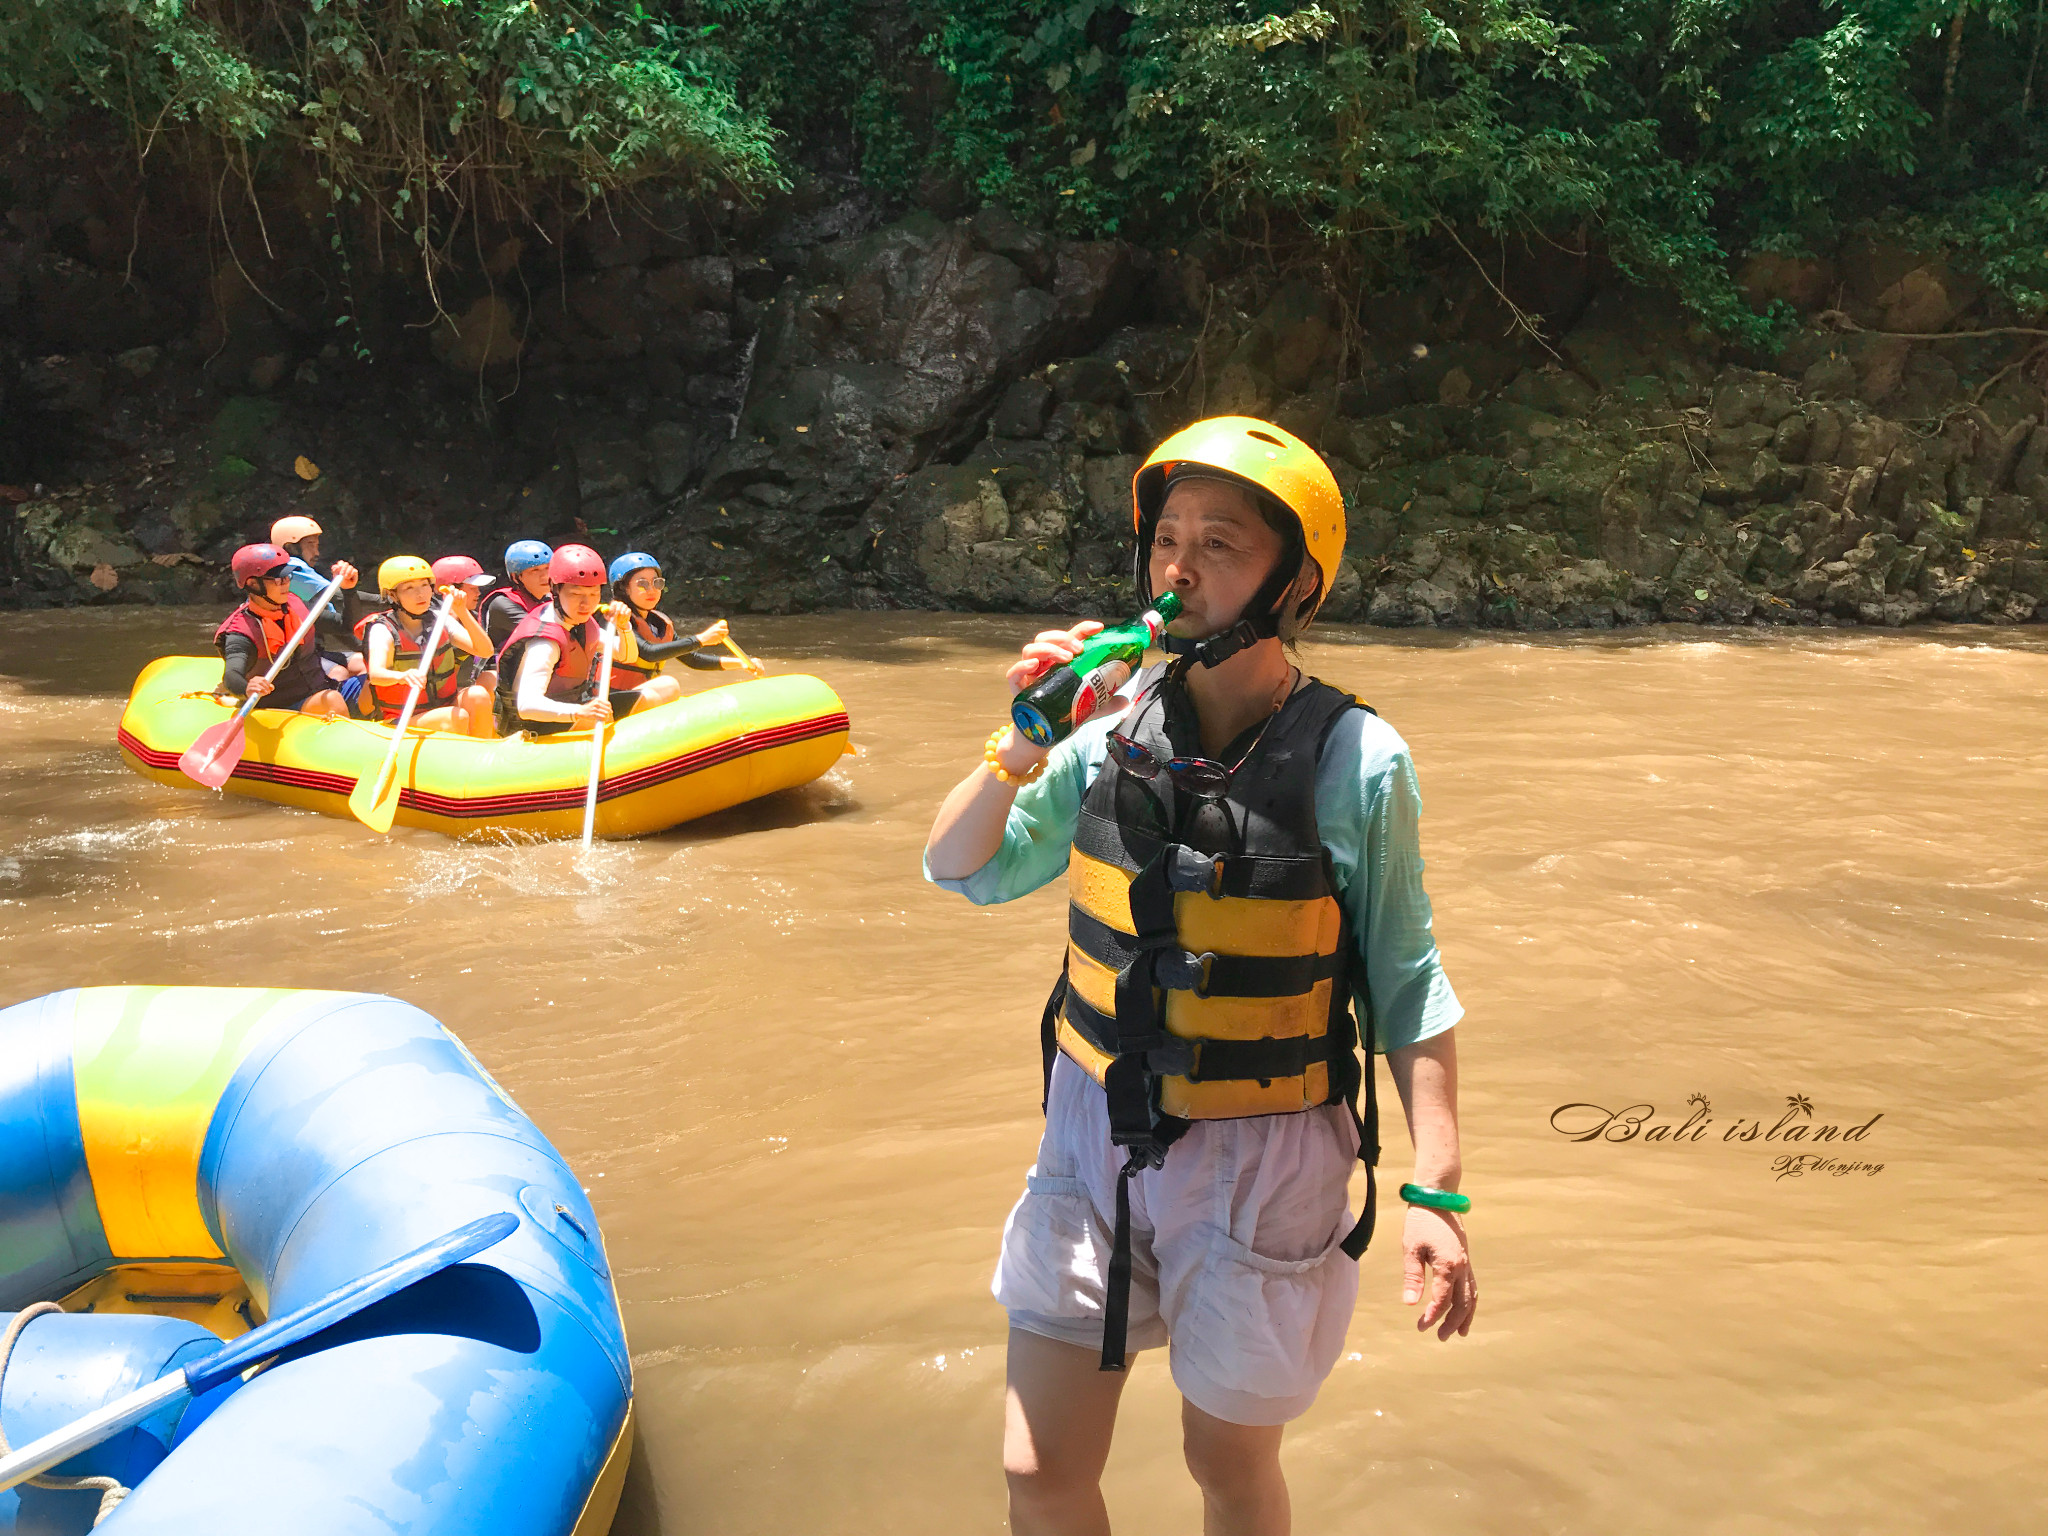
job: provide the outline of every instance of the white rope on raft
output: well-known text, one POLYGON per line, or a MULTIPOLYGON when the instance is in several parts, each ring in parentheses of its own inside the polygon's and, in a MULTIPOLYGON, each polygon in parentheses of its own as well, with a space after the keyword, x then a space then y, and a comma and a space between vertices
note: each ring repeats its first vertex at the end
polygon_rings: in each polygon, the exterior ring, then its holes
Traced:
MULTIPOLYGON (((64 1477, 43 1474, 26 1479, 26 1486, 49 1490, 66 1491, 98 1490, 102 1494, 93 1524, 95 1528, 109 1518, 131 1490, 110 1476, 64 1477)), ((5 1374, 16 1343, 29 1321, 46 1314, 62 1314, 62 1307, 53 1302, 37 1302, 21 1310, 0 1338, 0 1400, 4 1400, 5 1374)), ((0 1421, 0 1456, 5 1456, 11 1449, 5 1433, 4 1421, 0 1421)))

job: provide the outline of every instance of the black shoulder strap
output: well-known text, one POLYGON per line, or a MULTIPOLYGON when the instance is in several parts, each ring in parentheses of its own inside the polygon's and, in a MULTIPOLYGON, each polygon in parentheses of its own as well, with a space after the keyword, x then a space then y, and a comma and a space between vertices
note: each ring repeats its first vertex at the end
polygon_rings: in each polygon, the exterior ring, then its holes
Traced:
POLYGON ((1062 971, 1056 982, 1043 1011, 1040 1030, 1043 1074, 1041 1109, 1043 1115, 1049 1108, 1050 1080, 1059 1050, 1057 1035, 1057 1025, 1069 992, 1069 960, 1063 955, 1062 971))

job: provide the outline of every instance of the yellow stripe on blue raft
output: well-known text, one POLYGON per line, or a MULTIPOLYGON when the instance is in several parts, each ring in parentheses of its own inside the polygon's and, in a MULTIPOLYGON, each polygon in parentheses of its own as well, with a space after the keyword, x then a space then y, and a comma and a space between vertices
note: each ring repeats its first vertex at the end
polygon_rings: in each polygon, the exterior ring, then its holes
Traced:
POLYGON ((79 989, 73 1037, 74 1081, 84 1155, 106 1239, 115 1261, 222 1258, 200 1210, 197 1167, 220 1095, 251 1048, 281 1023, 344 994, 276 989, 111 987, 79 989))
POLYGON ((614 1524, 631 1458, 635 1420, 634 1403, 628 1399, 626 1412, 570 1536, 606 1536, 614 1524))

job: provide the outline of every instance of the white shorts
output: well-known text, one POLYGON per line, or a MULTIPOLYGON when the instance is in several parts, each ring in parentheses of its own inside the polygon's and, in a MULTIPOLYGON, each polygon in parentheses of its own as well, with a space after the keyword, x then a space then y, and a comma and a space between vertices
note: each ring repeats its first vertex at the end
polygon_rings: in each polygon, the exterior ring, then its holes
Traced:
MULTIPOLYGON (((1282 1425, 1306 1411, 1339 1357, 1358 1291, 1357 1266, 1338 1246, 1354 1224, 1345 1202, 1359 1141, 1348 1110, 1339 1104, 1304 1113, 1195 1123, 1169 1151, 1163 1168, 1145 1170, 1131 1181, 1132 1271, 1128 1341, 1133 1350, 1168 1344, 1171 1377, 1186 1399, 1218 1419, 1245 1425, 1282 1425)), ((1017 1329, 1099 1350, 1119 1176, 1126 1155, 1110 1142, 1105 1091, 1063 1054, 1056 1062, 1038 1159, 1007 1222, 992 1289, 1017 1329)))

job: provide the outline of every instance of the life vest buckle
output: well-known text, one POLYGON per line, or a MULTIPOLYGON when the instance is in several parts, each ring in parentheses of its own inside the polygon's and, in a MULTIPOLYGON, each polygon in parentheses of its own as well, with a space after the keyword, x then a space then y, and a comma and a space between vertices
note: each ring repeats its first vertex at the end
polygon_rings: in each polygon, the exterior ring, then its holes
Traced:
POLYGON ((1211 969, 1216 957, 1212 951, 1197 955, 1188 951, 1167 949, 1160 953, 1155 963, 1153 975, 1156 984, 1169 990, 1188 991, 1206 999, 1211 969))
POLYGON ((1113 1132, 1111 1143, 1127 1149, 1128 1155, 1124 1166, 1120 1171, 1120 1179, 1126 1179, 1144 1171, 1163 1168, 1167 1152, 1167 1146, 1159 1142, 1155 1131, 1149 1128, 1140 1135, 1120 1140, 1113 1132))
POLYGON ((1221 899, 1225 859, 1222 854, 1208 855, 1179 844, 1173 846, 1166 867, 1169 888, 1175 892, 1207 894, 1211 899, 1221 899))
POLYGON ((1193 1078, 1197 1075, 1199 1059, 1199 1042, 1174 1035, 1163 1035, 1157 1043, 1145 1050, 1146 1067, 1155 1076, 1172 1076, 1193 1078))

